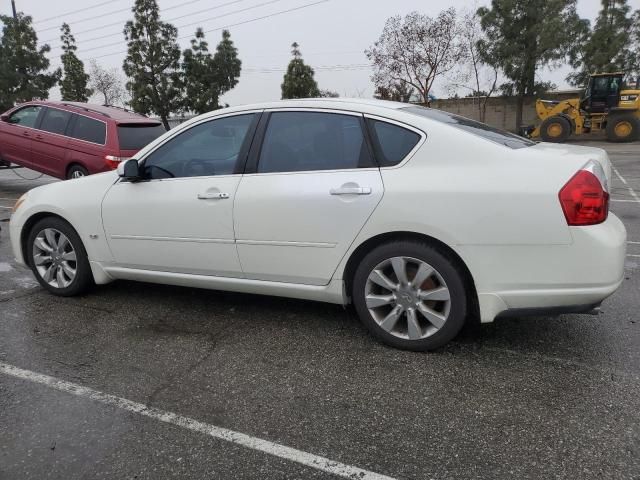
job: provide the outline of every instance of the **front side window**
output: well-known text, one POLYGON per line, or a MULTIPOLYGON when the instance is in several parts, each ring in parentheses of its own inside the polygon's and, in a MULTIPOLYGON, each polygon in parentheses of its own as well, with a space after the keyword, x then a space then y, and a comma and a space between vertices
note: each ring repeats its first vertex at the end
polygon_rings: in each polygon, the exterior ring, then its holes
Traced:
POLYGON ((48 132, 63 135, 72 116, 70 112, 49 108, 45 112, 41 123, 39 129, 48 132))
POLYGON ((292 172, 323 170, 365 168, 375 166, 363 134, 360 117, 348 115, 317 112, 276 112, 270 116, 258 164, 258 173, 292 172))
POLYGON ((71 135, 74 138, 85 141, 102 145, 106 144, 106 125, 104 122, 81 115, 75 115, 75 123, 72 130, 71 135))
POLYGON ((9 123, 18 125, 26 127, 34 128, 39 114, 42 108, 43 107, 37 106, 28 106, 17 111, 12 114, 9 118, 9 123))
POLYGON ((145 177, 150 179, 223 175, 239 173, 244 166, 240 153, 244 151, 243 147, 257 114, 247 114, 223 118, 199 124, 189 128, 167 142, 154 151, 144 161, 145 177))

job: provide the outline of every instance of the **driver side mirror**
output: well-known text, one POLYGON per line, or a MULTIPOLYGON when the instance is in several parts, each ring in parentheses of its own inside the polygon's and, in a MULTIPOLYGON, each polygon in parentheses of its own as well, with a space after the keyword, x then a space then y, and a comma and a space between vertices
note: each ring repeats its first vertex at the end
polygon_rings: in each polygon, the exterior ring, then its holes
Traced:
POLYGON ((7 114, 3 114, 1 115, 0 116, 0 121, 5 122, 9 122, 10 116, 7 114))
POLYGON ((142 169, 137 160, 135 159, 128 159, 120 163, 117 168, 117 172, 120 178, 130 181, 136 181, 142 179, 142 169))

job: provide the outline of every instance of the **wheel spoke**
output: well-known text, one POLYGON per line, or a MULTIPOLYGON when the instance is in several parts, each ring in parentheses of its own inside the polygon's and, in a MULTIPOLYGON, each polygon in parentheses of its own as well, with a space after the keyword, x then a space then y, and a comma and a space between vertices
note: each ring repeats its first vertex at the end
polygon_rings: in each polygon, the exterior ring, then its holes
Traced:
POLYGON ((51 256, 44 254, 36 254, 38 255, 34 255, 33 259, 36 266, 39 266, 52 261, 52 260, 51 256))
POLYGON ((421 263, 418 270, 415 275, 410 285, 415 288, 420 288, 421 285, 431 276, 434 271, 434 269, 425 263, 421 263))
POLYGON ((421 328, 417 319, 416 312, 413 308, 407 309, 407 317, 408 335, 410 340, 419 340, 422 336, 422 332, 421 328))
POLYGON ((366 296, 366 300, 367 308, 375 308, 393 303, 395 298, 393 294, 385 295, 378 295, 370 294, 366 296))
POLYGON ((42 277, 45 282, 49 283, 53 280, 54 272, 55 269, 52 263, 45 271, 42 277))
POLYGON ((58 288, 62 288, 66 287, 67 283, 67 280, 65 279, 62 266, 58 266, 57 269, 56 274, 56 278, 58 286, 58 288))
POLYGON ((34 240, 34 245, 41 250, 49 253, 53 251, 52 247, 46 243, 45 239, 41 237, 37 237, 35 241, 34 240))
POLYGON ((67 245, 71 245, 68 239, 65 235, 61 234, 60 234, 58 242, 58 247, 57 247, 60 252, 64 252, 65 249, 67 245))
POLYGON ((66 261, 62 262, 61 267, 65 274, 69 277, 69 278, 71 282, 74 278, 76 273, 76 270, 70 267, 66 261))
POLYGON ((369 280, 378 285, 390 291, 395 291, 399 286, 393 282, 383 273, 380 270, 376 269, 369 275, 369 280))
POLYGON ((404 310, 400 305, 396 305, 380 324, 381 327, 388 332, 391 332, 397 323, 404 310))
POLYGON ((450 295, 449 290, 445 287, 439 287, 431 290, 423 291, 419 291, 419 298, 423 301, 450 301, 450 295))
POLYGON ((69 251, 71 252, 66 252, 61 255, 62 260, 67 261, 71 261, 75 262, 76 260, 76 255, 75 251, 69 251))
POLYGON ((408 285, 409 283, 407 276, 406 267, 406 262, 405 258, 399 257, 395 257, 391 259, 391 264, 393 268, 395 274, 398 280, 401 285, 408 285))
POLYGON ((446 318, 423 304, 418 304, 418 310, 432 325, 438 329, 442 328, 446 322, 446 318))
POLYGON ((56 240, 55 235, 55 231, 52 229, 45 229, 44 232, 46 239, 47 242, 51 248, 52 249, 54 249, 58 247, 58 243, 56 240))

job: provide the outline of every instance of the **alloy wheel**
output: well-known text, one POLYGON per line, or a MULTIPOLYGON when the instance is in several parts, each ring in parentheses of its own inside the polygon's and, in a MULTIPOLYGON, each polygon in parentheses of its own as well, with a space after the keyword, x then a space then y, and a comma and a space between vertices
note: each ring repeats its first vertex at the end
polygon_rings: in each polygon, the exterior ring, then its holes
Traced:
POLYGON ((46 228, 37 234, 33 244, 33 261, 38 273, 47 284, 55 288, 67 288, 75 279, 77 272, 77 257, 75 249, 67 237, 61 232, 53 228, 46 228))

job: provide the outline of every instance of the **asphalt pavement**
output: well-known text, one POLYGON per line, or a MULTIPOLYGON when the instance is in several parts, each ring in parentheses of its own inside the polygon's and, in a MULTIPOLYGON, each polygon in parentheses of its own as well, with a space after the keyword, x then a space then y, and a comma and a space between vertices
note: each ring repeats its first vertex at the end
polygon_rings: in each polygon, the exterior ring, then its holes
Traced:
POLYGON ((10 207, 22 192, 54 179, 22 180, 38 175, 26 170, 0 172, 0 479, 76 479, 99 478, 145 479, 194 478, 229 479, 396 478, 419 479, 640 479, 640 144, 585 143, 607 149, 615 167, 611 209, 627 226, 629 241, 625 282, 603 305, 601 314, 502 320, 467 331, 448 346, 434 353, 403 352, 381 345, 367 335, 351 311, 329 304, 119 281, 77 298, 57 298, 43 292, 28 270, 14 264, 7 238, 10 207))

